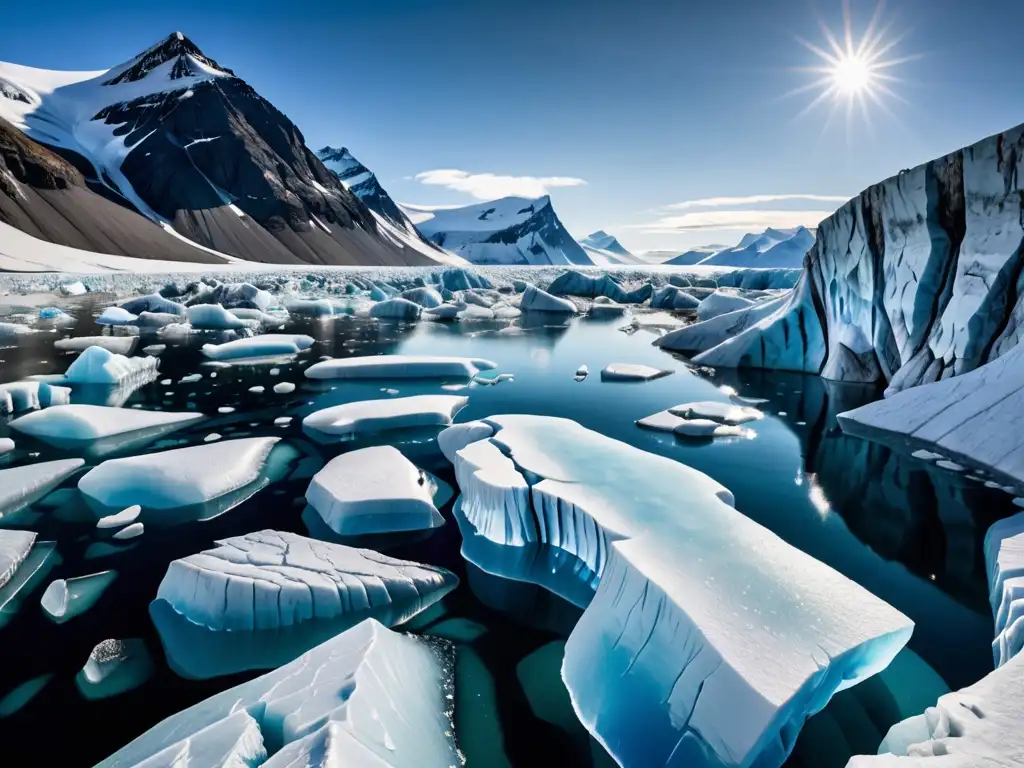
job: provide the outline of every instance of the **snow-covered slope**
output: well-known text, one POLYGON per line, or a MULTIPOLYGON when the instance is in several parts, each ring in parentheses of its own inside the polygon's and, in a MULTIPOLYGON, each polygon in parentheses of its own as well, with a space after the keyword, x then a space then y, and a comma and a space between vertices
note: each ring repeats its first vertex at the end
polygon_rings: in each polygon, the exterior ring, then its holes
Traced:
POLYGON ((613 236, 601 230, 599 230, 578 241, 595 265, 604 266, 611 266, 625 264, 642 264, 646 262, 631 253, 613 236))
POLYGON ((673 266, 689 266, 698 264, 706 266, 772 268, 798 268, 802 266, 804 255, 814 242, 814 234, 804 226, 788 230, 769 228, 760 234, 749 233, 743 237, 736 247, 705 246, 694 248, 664 263, 673 266))
POLYGON ((558 218, 547 195, 536 199, 513 197, 458 208, 428 209, 405 206, 406 211, 417 215, 414 219, 419 230, 434 243, 476 264, 533 265, 592 264, 590 257, 571 236, 558 218))
MULTIPOLYGON (((282 263, 372 264, 428 264, 432 260, 423 253, 382 236, 376 219, 323 165, 307 147, 298 128, 231 71, 205 55, 182 33, 174 33, 129 61, 107 71, 59 72, 0 62, 0 115, 31 139, 55 149, 81 172, 91 189, 135 211, 164 228, 208 248, 249 260, 282 263)), ((53 243, 82 247, 57 233, 44 232, 53 243)), ((35 217, 50 213, 36 206, 35 217)))

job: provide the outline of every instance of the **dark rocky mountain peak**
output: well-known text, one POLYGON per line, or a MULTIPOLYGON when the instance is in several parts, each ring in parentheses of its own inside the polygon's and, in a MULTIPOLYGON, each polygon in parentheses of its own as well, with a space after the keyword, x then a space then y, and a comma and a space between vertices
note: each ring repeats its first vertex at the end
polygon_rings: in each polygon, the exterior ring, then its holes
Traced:
POLYGON ((115 85, 142 80, 155 69, 168 62, 173 62, 168 77, 173 80, 204 74, 202 70, 195 66, 195 61, 227 75, 234 76, 233 71, 221 66, 214 60, 204 55, 200 49, 188 38, 180 32, 174 32, 165 39, 141 53, 129 62, 114 69, 117 74, 102 83, 106 85, 115 85))

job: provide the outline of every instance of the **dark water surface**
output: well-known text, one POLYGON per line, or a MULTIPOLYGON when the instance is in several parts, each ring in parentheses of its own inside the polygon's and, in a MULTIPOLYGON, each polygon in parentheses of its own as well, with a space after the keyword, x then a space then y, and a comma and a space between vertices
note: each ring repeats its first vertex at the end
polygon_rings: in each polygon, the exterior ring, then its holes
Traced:
MULTIPOLYGON (((145 534, 97 558, 95 518, 73 491, 81 472, 40 502, 0 524, 37 530, 40 540, 55 541, 61 561, 0 613, 0 738, 6 766, 86 766, 100 760, 168 715, 260 673, 250 672, 202 681, 185 680, 169 669, 147 608, 170 561, 210 547, 216 539, 268 528, 308 534, 302 515, 309 476, 345 446, 320 446, 301 434, 300 417, 320 408, 349 401, 392 396, 381 388, 398 389, 400 395, 441 392, 441 382, 310 382, 301 371, 319 357, 385 353, 448 354, 489 358, 515 381, 466 387, 469 403, 457 420, 520 412, 562 416, 648 451, 668 456, 705 472, 735 492, 737 508, 793 544, 847 575, 912 618, 917 626, 908 648, 885 673, 835 697, 827 709, 809 721, 787 765, 833 768, 856 752, 873 752, 892 721, 919 712, 944 690, 969 684, 991 670, 992 628, 980 542, 991 522, 1014 511, 1006 494, 839 431, 834 415, 878 396, 875 391, 827 384, 817 377, 752 371, 702 372, 652 346, 651 332, 622 333, 623 321, 574 320, 564 325, 525 320, 512 326, 473 323, 400 325, 347 318, 295 320, 285 331, 307 333, 319 343, 291 362, 215 369, 202 365, 201 344, 220 340, 217 334, 199 334, 161 355, 160 377, 132 393, 123 406, 202 412, 209 418, 145 447, 146 451, 203 442, 205 437, 282 436, 297 454, 284 476, 224 515, 170 525, 147 524, 145 534), (769 400, 751 438, 695 443, 636 428, 634 420, 685 401, 726 399, 730 392, 769 400), (154 674, 136 690, 93 702, 80 695, 74 680, 92 648, 106 638, 142 638, 155 662, 154 674), (113 568, 120 576, 91 610, 59 626, 38 605, 46 583, 113 568), (647 383, 602 383, 598 372, 610 362, 644 363, 673 370, 673 375, 647 383), (15 688, 46 677, 40 691, 18 709, 15 688), (271 387, 282 380, 298 384, 294 394, 274 395, 271 387), (593 373, 579 383, 572 376, 582 363, 593 373), (197 370, 205 375, 198 383, 176 383, 197 370), (275 417, 295 416, 287 427, 273 425, 275 417), (255 384, 267 388, 263 395, 247 392, 255 384)), ((463 583, 441 603, 412 620, 407 629, 450 638, 458 645, 456 713, 459 739, 471 766, 613 765, 575 719, 559 674, 562 646, 581 609, 539 587, 490 575, 460 556, 461 538, 450 501, 442 510, 448 524, 426 535, 376 537, 372 545, 389 555, 444 566, 455 572, 463 583)), ((70 328, 22 337, 17 347, 0 350, 0 383, 64 370, 75 357, 52 350, 55 338, 103 333, 91 320, 103 305, 84 301, 72 309, 79 322, 70 328)), ((19 450, 0 460, 0 468, 75 455, 13 433, 19 450)), ((412 459, 454 485, 453 473, 430 440, 400 445, 412 459)), ((75 390, 72 402, 107 402, 106 390, 75 390)), ((11 433, 0 421, 0 438, 11 433)))

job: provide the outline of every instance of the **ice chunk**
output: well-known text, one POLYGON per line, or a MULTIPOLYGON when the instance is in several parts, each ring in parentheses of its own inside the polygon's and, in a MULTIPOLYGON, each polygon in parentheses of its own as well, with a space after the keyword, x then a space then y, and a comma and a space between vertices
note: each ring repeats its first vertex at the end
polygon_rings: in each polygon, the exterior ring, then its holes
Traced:
POLYGON ((201 414, 126 409, 103 406, 78 404, 68 404, 55 406, 28 414, 10 422, 10 428, 55 445, 73 444, 77 442, 98 440, 130 432, 143 431, 152 437, 163 434, 204 418, 201 414))
POLYGON ((140 314, 136 324, 138 328, 146 330, 153 329, 160 329, 161 331, 172 326, 177 327, 192 328, 186 324, 182 324, 183 317, 179 315, 167 313, 144 312, 140 314))
POLYGON ((285 307, 290 314, 316 317, 331 316, 335 314, 335 308, 331 301, 325 298, 317 299, 311 299, 293 298, 285 301, 285 307))
POLYGON ((577 377, 584 378, 589 375, 589 371, 588 366, 584 364, 584 365, 579 366, 576 372, 575 376, 577 377))
POLYGON ((249 388, 248 391, 254 394, 263 394, 265 391, 265 387, 258 385, 249 388))
POLYGON ((672 371, 659 369, 644 365, 634 364, 614 363, 605 367, 601 373, 602 381, 646 381, 670 375, 672 371))
POLYGON ((31 531, 0 529, 0 587, 7 585, 28 555, 36 539, 36 533, 31 531))
POLYGON ((138 536, 144 534, 144 524, 140 522, 135 522, 114 533, 112 538, 116 540, 127 540, 138 536))
POLYGON ((436 289, 429 287, 418 287, 404 291, 401 295, 402 298, 417 304, 424 309, 434 308, 440 306, 443 302, 441 295, 436 289))
POLYGON ((93 346, 83 351, 81 355, 72 362, 65 375, 67 382, 82 384, 90 384, 127 385, 151 380, 156 378, 160 359, 151 357, 126 357, 109 351, 101 347, 93 346))
POLYGON ((622 765, 719 766, 781 766, 806 716, 823 708, 833 694, 885 668, 910 637, 913 625, 906 617, 839 573, 790 545, 731 507, 733 494, 707 476, 680 463, 638 449, 559 418, 513 415, 487 418, 496 431, 492 437, 467 446, 456 454, 456 475, 464 495, 462 510, 481 536, 513 547, 537 540, 579 558, 600 579, 595 595, 568 640, 562 674, 580 720, 622 765))
POLYGON ((1020 654, 973 685, 958 691, 941 696, 935 706, 891 727, 876 756, 854 756, 846 768, 983 768, 1008 768, 1024 764, 1024 731, 1020 728, 1024 710, 1021 693, 1024 688, 1024 654, 1020 654))
POLYGON ((988 575, 991 605, 995 619, 995 639, 993 643, 994 662, 997 667, 1006 663, 1024 647, 1024 512, 997 522, 990 527, 985 537, 984 547, 986 570, 988 575))
POLYGON ((8 516, 30 504, 50 491, 85 464, 84 459, 77 458, 37 463, 0 470, 0 517, 8 516))
POLYGON ((231 360, 260 357, 289 355, 296 354, 311 347, 315 341, 312 337, 301 334, 267 334, 259 336, 237 340, 217 345, 209 344, 203 345, 202 352, 208 358, 214 360, 231 360))
POLYGON ((129 313, 140 315, 144 312, 167 314, 182 316, 187 313, 187 309, 184 305, 170 300, 157 293, 134 298, 122 303, 121 308, 129 313))
POLYGON ((428 318, 441 319, 455 319, 464 308, 460 305, 448 303, 439 306, 424 310, 423 315, 428 318))
POLYGON ((118 509, 137 503, 147 509, 168 509, 207 502, 242 488, 257 479, 272 449, 279 439, 275 437, 233 439, 214 445, 200 445, 105 461, 92 469, 79 481, 78 488, 87 497, 105 507, 118 509))
POLYGON ((110 639, 102 641, 93 648, 83 668, 76 677, 76 684, 83 696, 89 699, 98 699, 111 697, 128 691, 138 687, 148 680, 154 670, 153 661, 142 639, 133 638, 128 640, 110 639))
POLYGON ((703 321, 709 320, 715 317, 749 307, 755 303, 751 300, 744 297, 734 290, 726 289, 720 289, 703 299, 697 306, 697 314, 699 319, 703 321))
POLYGON ((73 318, 58 307, 44 307, 39 310, 39 318, 42 320, 55 320, 59 324, 72 324, 75 322, 73 318))
POLYGON ((610 275, 591 276, 571 270, 565 272, 554 280, 548 287, 548 291, 551 295, 558 296, 570 295, 591 298, 605 297, 626 304, 642 303, 652 295, 653 287, 649 283, 642 285, 633 291, 627 291, 610 275))
POLYGON ((106 529, 120 527, 134 522, 141 512, 141 506, 137 505, 133 505, 117 513, 100 518, 96 523, 96 527, 100 529, 106 529))
POLYGON ((494 432, 493 427, 482 421, 472 421, 464 423, 455 424, 441 431, 437 438, 438 444, 442 452, 449 462, 455 464, 455 454, 460 450, 470 444, 491 436, 494 432))
POLYGON ((468 402, 467 397, 450 395, 419 395, 407 397, 353 402, 316 411, 303 419, 303 428, 328 435, 341 436, 419 427, 448 426, 454 417, 468 402))
POLYGON ((696 309, 700 303, 699 300, 679 287, 668 285, 654 291, 651 301, 651 308, 679 310, 689 310, 696 309))
POLYGON ((235 330, 248 327, 246 321, 241 319, 218 304, 199 304, 188 307, 187 313, 188 321, 192 328, 222 330, 235 330))
POLYGON ((374 304, 370 311, 370 317, 390 319, 396 319, 410 321, 418 319, 423 309, 420 305, 404 298, 393 298, 374 304))
POLYGON ((15 444, 13 440, 9 438, 0 438, 0 456, 12 452, 15 448, 15 444))
POLYGON ((267 765, 277 768, 308 768, 333 765, 390 766, 397 768, 449 768, 463 764, 454 744, 451 705, 448 699, 452 669, 444 650, 435 650, 434 642, 393 632, 369 619, 330 639, 287 665, 207 699, 162 721, 96 767, 103 768, 180 765, 200 766, 267 765), (264 765, 249 719, 255 720, 264 744, 276 755, 264 765), (334 737, 340 732, 347 734, 344 739, 334 737))
POLYGON ((318 362, 306 369, 305 376, 314 379, 383 379, 426 378, 471 378, 481 371, 495 368, 497 364, 491 361, 475 358, 422 355, 378 355, 374 356, 359 356, 318 362))
POLYGON ((306 492, 306 499, 335 533, 343 536, 425 529, 443 525, 444 520, 432 502, 432 485, 427 476, 392 446, 377 446, 345 453, 333 459, 314 476, 306 492))
POLYGON ((589 309, 589 315, 595 318, 614 317, 623 315, 628 311, 628 307, 624 305, 603 297, 597 297, 589 309))
POLYGON ((700 418, 731 425, 736 425, 758 420, 763 418, 764 414, 755 408, 729 403, 724 403, 713 401, 703 401, 681 404, 668 409, 670 413, 686 419, 700 418))
POLYGON ((50 618, 57 623, 63 623, 89 610, 118 576, 116 571, 109 570, 74 578, 56 580, 50 583, 41 598, 41 606, 50 618))
POLYGON ((495 319, 495 313, 489 308, 471 304, 468 305, 458 313, 458 319, 466 321, 478 321, 491 320, 495 319))
POLYGON ((278 394, 288 394, 294 392, 296 388, 295 384, 291 382, 281 382, 273 386, 273 391, 278 394))
POLYGON ((521 312, 542 312, 562 314, 576 314, 578 310, 576 306, 572 301, 554 296, 528 283, 522 297, 520 305, 521 312))
POLYGON ((56 340, 53 347, 60 352, 81 352, 92 346, 101 347, 111 352, 122 355, 130 355, 134 350, 138 342, 138 336, 87 336, 56 340))
POLYGON ((138 319, 136 315, 119 307, 107 307, 96 320, 96 323, 102 325, 128 325, 133 323, 138 319))
POLYGON ((83 295, 88 292, 88 290, 81 281, 74 281, 69 283, 64 283, 58 286, 58 290, 62 295, 69 296, 76 296, 83 295))
POLYGON ((310 621, 334 619, 351 614, 359 621, 370 616, 389 624, 400 624, 441 598, 459 583, 455 575, 443 569, 390 558, 375 552, 307 538, 297 534, 267 530, 218 541, 217 548, 171 562, 158 590, 157 599, 162 599, 192 623, 217 631, 280 629, 310 621))

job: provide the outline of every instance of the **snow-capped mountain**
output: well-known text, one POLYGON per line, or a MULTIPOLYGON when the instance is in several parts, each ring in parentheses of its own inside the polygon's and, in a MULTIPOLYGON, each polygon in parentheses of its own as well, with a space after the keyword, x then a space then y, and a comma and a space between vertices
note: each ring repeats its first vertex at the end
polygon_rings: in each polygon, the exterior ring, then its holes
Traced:
POLYGON ((592 260, 567 231, 555 213, 549 195, 533 199, 513 197, 457 208, 427 208, 409 205, 402 205, 421 232, 438 246, 454 253, 475 264, 534 265, 593 264, 592 260))
POLYGON ((317 155, 331 173, 371 211, 384 235, 402 245, 423 253, 433 259, 454 262, 465 262, 461 258, 448 253, 423 236, 378 181, 376 175, 354 157, 348 149, 327 146, 317 151, 317 155))
POLYGON ((643 260, 631 253, 613 236, 601 230, 599 230, 578 241, 594 263, 603 266, 629 264, 645 264, 643 260))
MULTIPOLYGON (((0 115, 28 137, 56 151, 81 173, 86 188, 145 217, 129 227, 134 234, 154 222, 168 234, 199 247, 248 260, 281 263, 370 264, 424 264, 433 261, 427 254, 382 233, 376 218, 307 148, 300 130, 242 79, 203 52, 182 33, 175 33, 123 64, 106 71, 59 72, 0 62, 0 115)), ((59 244, 76 246, 95 233, 69 233, 45 207, 25 216, 49 221, 37 234, 59 244)), ((114 237, 113 252, 150 257, 149 253, 114 237)), ((34 187, 27 175, 18 183, 34 187)), ((32 203, 23 199, 17 205, 23 209, 32 203)))
POLYGON ((804 226, 793 229, 779 229, 769 228, 759 234, 747 233, 736 247, 707 246, 694 248, 663 263, 672 266, 687 266, 694 265, 728 267, 767 268, 802 268, 804 256, 815 240, 814 234, 804 226))

